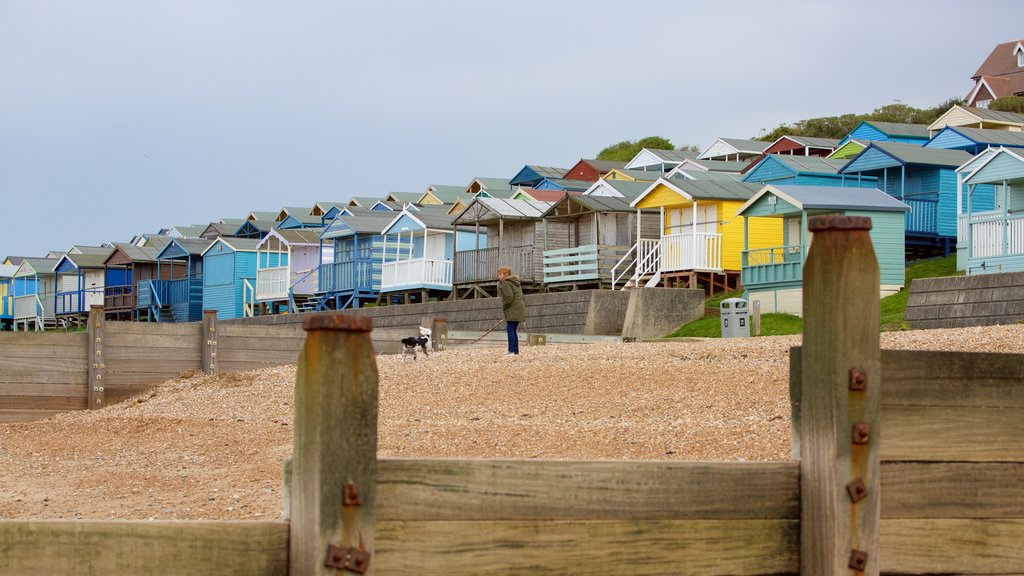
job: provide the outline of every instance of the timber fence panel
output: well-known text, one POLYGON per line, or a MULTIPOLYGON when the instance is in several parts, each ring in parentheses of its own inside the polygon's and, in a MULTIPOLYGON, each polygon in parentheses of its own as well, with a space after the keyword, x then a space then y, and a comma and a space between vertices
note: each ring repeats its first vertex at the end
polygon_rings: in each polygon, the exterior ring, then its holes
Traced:
POLYGON ((219 323, 217 341, 218 371, 239 371, 279 365, 295 364, 305 340, 305 333, 299 324, 273 325, 252 325, 219 323))
POLYGON ((108 521, 8 521, 0 523, 0 574, 26 575, 73 574, 81 576, 130 575, 151 575, 228 576, 237 575, 284 576, 288 575, 288 524, 284 522, 108 521))
POLYGON ((139 393, 151 386, 177 377, 184 372, 201 369, 201 326, 197 323, 178 324, 164 323, 142 323, 107 321, 104 327, 104 346, 105 370, 104 375, 106 402, 115 402, 139 393))
POLYGON ((82 409, 86 408, 88 370, 87 359, 88 339, 86 333, 0 333, 0 418, 0 422, 23 421, 47 417, 56 411, 82 409))

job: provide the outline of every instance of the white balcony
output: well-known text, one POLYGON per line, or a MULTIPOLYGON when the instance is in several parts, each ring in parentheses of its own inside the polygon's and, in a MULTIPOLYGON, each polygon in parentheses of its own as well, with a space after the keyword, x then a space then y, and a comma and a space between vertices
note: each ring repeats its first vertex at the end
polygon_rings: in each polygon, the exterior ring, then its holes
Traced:
POLYGON ((381 291, 391 291, 422 288, 431 289, 451 290, 452 284, 452 261, 443 259, 418 258, 383 263, 381 273, 381 291))
POLYGON ((258 301, 266 301, 287 300, 289 296, 289 266, 278 267, 264 268, 257 270, 256 276, 255 299, 258 301))
POLYGON ((678 271, 721 271, 721 257, 722 235, 709 233, 684 233, 667 235, 661 238, 660 247, 660 266, 659 271, 663 273, 678 271))

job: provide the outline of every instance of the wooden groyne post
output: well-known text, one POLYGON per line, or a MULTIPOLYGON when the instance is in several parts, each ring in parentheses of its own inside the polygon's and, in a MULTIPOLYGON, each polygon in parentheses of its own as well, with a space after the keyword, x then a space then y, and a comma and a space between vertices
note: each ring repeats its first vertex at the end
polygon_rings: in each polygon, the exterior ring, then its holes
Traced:
POLYGON ((871 219, 864 217, 833 215, 811 218, 809 228, 815 238, 803 271, 803 301, 804 333, 801 366, 800 468, 801 476, 801 574, 817 576, 879 575, 880 465, 879 453, 880 355, 879 312, 879 269, 869 234, 871 219))
POLYGON ((323 314, 307 317, 302 323, 308 335, 298 361, 294 408, 294 444, 291 471, 289 576, 333 575, 339 572, 373 574, 374 527, 376 490, 376 473, 378 376, 370 333, 372 326, 371 318, 323 314))

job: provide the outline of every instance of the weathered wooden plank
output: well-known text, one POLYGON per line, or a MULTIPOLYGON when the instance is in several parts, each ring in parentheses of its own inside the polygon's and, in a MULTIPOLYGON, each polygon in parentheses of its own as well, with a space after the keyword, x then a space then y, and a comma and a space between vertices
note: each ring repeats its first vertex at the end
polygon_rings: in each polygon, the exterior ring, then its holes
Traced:
POLYGON ((300 324, 266 325, 239 324, 235 323, 222 322, 218 324, 218 334, 219 338, 230 337, 250 337, 265 338, 288 337, 296 337, 305 338, 305 333, 302 329, 300 324))
POLYGON ((896 406, 887 405, 882 407, 882 459, 887 460, 958 461, 980 462, 989 461, 1024 462, 1024 413, 1023 409, 926 407, 896 406))
POLYGON ((0 383, 0 397, 15 396, 35 397, 44 396, 70 396, 75 397, 86 393, 86 378, 84 374, 76 381, 67 381, 51 383, 27 382, 0 383))
POLYGON ((7 345, 18 346, 52 346, 86 348, 87 335, 83 332, 75 333, 53 332, 0 332, 0 346, 6 347, 7 345))
POLYGON ((189 574, 193 576, 206 575, 286 575, 288 566, 288 524, 283 522, 108 521, 0 521, 0 574, 73 574, 80 576, 189 574))
POLYGON ((200 356, 200 362, 203 372, 209 374, 218 374, 218 360, 217 356, 218 342, 218 322, 216 310, 204 310, 201 329, 200 356))
POLYGON ((198 365, 200 361, 200 350, 189 348, 157 348, 146 346, 130 347, 120 346, 105 348, 105 353, 108 367, 112 367, 115 362, 151 359, 173 360, 177 362, 184 361, 194 362, 198 365))
POLYGON ((92 305, 90 310, 87 322, 88 345, 87 366, 87 408, 91 410, 103 408, 105 399, 105 389, 106 383, 103 379, 106 369, 106 358, 104 354, 105 318, 103 305, 92 305))
POLYGON ((899 351, 887 350, 882 352, 883 374, 883 405, 898 404, 944 406, 971 406, 1024 408, 1024 354, 975 353, 940 351, 899 351))
POLYGON ((391 575, 434 574, 477 576, 519 574, 557 575, 668 574, 687 576, 796 574, 799 569, 799 529, 797 520, 537 521, 512 522, 419 522, 379 521, 377 525, 377 550, 372 561, 379 573, 391 575))
POLYGON ((108 348, 119 347, 141 347, 164 348, 184 348, 199 349, 200 340, 198 335, 162 335, 140 334, 107 334, 103 344, 108 348))
POLYGON ((799 464, 793 463, 610 462, 407 459, 382 459, 378 461, 378 518, 387 520, 420 521, 458 520, 463 521, 620 519, 799 519, 799 464))
POLYGON ((238 362, 252 362, 257 364, 276 363, 283 363, 294 364, 298 361, 299 350, 262 350, 258 349, 244 350, 239 350, 229 349, 227 350, 219 350, 218 355, 219 361, 223 363, 238 362))
MULTIPOLYGON (((165 371, 131 372, 108 372, 105 378, 108 387, 115 387, 134 386, 158 384, 179 377, 185 370, 177 371, 173 370, 165 371)), ((198 368, 190 368, 188 370, 195 370, 198 368)))
POLYGON ((85 355, 75 358, 68 358, 58 353, 60 349, 50 348, 52 353, 48 358, 44 357, 15 358, 7 357, 0 357, 0 381, 11 379, 10 374, 19 373, 30 373, 36 371, 58 372, 73 371, 86 371, 87 367, 85 355))
POLYGON ((73 384, 84 385, 87 381, 87 370, 83 369, 58 371, 49 369, 24 370, 20 369, 15 370, 7 369, 0 373, 0 391, 5 390, 10 386, 16 386, 28 384, 73 384))
POLYGON ((154 336, 200 336, 200 323, 158 323, 107 321, 106 326, 107 335, 131 335, 154 336))
POLYGON ((29 422, 44 419, 60 412, 60 410, 46 410, 24 409, 5 409, 0 409, 0 423, 8 423, 29 422))
POLYGON ((51 410, 58 411, 83 409, 87 407, 87 400, 85 388, 83 383, 78 394, 58 395, 3 395, 0 400, 4 409, 21 410, 51 410))
POLYGON ((56 346, 52 345, 8 344, 0 343, 3 354, 0 361, 40 358, 60 358, 64 360, 76 360, 84 362, 87 355, 87 340, 82 339, 81 346, 56 346))
POLYGON ((307 317, 304 323, 308 336, 300 356, 295 387, 294 414, 294 437, 290 505, 289 576, 335 575, 337 569, 324 565, 330 545, 363 551, 371 556, 365 574, 377 574, 376 560, 375 529, 378 375, 370 335, 371 323, 360 317, 307 317), (358 506, 351 503, 351 497, 358 499, 358 506))
POLYGON ((285 350, 298 352, 302 346, 305 338, 280 337, 254 337, 250 338, 244 337, 227 337, 221 336, 218 342, 218 354, 225 350, 285 350))
POLYGON ((882 568, 887 574, 993 574, 1008 575, 1024 573, 1024 519, 888 519, 881 522, 881 544, 882 568))
POLYGON ((1024 463, 957 463, 883 462, 881 480, 883 518, 1024 518, 1024 463))
POLYGON ((801 501, 801 574, 812 576, 837 576, 849 574, 851 558, 863 558, 857 569, 867 576, 879 575, 880 464, 879 437, 879 407, 882 390, 878 299, 879 269, 869 234, 870 218, 832 215, 812 218, 808 229, 816 234, 803 271, 803 300, 804 334, 801 362, 800 423, 801 501), (866 443, 854 442, 851 431, 856 423, 867 427, 870 432, 866 443), (852 499, 847 486, 859 482, 862 490, 852 499))

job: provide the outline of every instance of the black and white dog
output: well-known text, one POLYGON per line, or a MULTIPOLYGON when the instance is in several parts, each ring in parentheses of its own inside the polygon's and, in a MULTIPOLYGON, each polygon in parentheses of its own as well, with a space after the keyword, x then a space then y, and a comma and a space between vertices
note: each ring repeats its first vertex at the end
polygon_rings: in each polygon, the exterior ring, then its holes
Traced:
POLYGON ((412 353, 415 361, 417 361, 417 347, 421 348, 425 356, 429 356, 428 347, 430 343, 431 329, 420 326, 420 336, 412 336, 400 339, 403 346, 402 362, 404 362, 407 354, 412 353))

